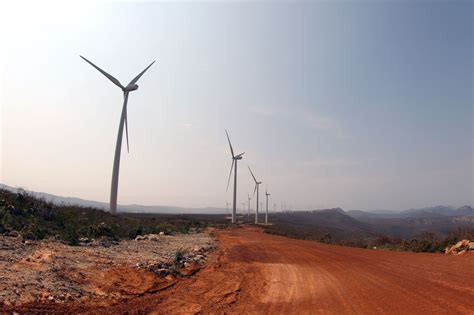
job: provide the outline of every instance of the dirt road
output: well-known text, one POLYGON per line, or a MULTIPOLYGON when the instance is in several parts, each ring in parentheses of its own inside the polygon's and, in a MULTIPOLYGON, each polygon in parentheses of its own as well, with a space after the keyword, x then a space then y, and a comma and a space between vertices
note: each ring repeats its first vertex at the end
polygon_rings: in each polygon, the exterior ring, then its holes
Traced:
MULTIPOLYGON (((174 313, 202 313, 317 314, 435 314, 474 314, 474 255, 450 256, 439 254, 423 254, 369 250, 328 245, 265 234, 254 228, 239 228, 218 232, 219 246, 209 262, 208 266, 192 278, 179 281, 172 287, 162 291, 124 301, 116 305, 93 310, 97 312, 119 313, 123 311, 161 314, 174 313)), ((79 310, 88 311, 84 304, 79 310)))

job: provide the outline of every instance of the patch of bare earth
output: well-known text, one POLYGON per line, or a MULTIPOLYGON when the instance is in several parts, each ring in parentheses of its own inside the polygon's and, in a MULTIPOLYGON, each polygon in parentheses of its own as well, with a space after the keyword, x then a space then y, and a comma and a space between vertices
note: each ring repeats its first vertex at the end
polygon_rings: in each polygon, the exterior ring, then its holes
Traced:
POLYGON ((118 242, 110 242, 105 246, 95 243, 82 246, 70 246, 55 240, 23 242, 20 237, 0 236, 0 311, 60 311, 71 308, 79 310, 91 307, 107 307, 126 300, 168 288, 176 283, 176 278, 193 274, 203 266, 207 259, 208 252, 215 247, 215 241, 206 232, 174 236, 154 235, 152 239, 130 240, 118 242), (183 253, 181 260, 176 263, 175 258, 177 250, 183 253))

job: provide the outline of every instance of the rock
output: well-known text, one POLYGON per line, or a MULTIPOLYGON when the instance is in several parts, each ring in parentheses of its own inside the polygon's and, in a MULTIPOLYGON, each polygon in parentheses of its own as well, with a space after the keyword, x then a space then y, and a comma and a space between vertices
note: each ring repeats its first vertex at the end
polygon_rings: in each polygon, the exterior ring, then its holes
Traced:
POLYGON ((460 241, 454 245, 454 249, 460 249, 464 247, 467 247, 469 244, 469 240, 462 240, 460 241))
POLYGON ((474 242, 469 242, 468 246, 469 248, 469 250, 474 250, 474 242))
POLYGON ((91 241, 90 239, 86 237, 81 237, 83 238, 79 238, 79 242, 82 243, 90 243, 91 241))
POLYGON ((5 235, 7 236, 14 237, 18 237, 19 235, 19 233, 17 231, 13 230, 9 232, 5 235))
POLYGON ((158 233, 160 234, 158 235, 164 235, 166 234, 162 231, 158 233))
POLYGON ((184 264, 184 268, 180 269, 179 272, 181 275, 186 276, 190 276, 196 273, 200 268, 198 264, 191 262, 185 262, 184 264))

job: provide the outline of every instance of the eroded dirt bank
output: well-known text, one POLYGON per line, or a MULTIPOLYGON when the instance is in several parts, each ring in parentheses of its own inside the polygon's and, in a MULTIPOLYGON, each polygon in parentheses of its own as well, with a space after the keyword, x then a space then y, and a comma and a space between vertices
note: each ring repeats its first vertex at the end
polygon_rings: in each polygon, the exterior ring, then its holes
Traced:
POLYGON ((218 232, 219 247, 210 255, 207 266, 192 278, 181 279, 165 289, 125 299, 110 305, 67 304, 60 306, 42 306, 42 310, 70 312, 175 314, 182 313, 215 313, 306 314, 322 313, 327 314, 444 314, 472 314, 474 310, 474 255, 452 256, 440 254, 424 254, 378 251, 334 246, 264 234, 257 228, 237 228, 218 232))

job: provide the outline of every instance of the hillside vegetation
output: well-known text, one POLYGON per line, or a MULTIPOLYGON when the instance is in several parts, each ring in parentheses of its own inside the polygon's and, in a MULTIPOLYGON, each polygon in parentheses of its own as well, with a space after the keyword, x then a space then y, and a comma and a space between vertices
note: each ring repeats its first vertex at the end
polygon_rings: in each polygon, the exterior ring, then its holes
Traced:
POLYGON ((36 198, 21 189, 16 193, 0 189, 0 233, 13 233, 18 232, 26 239, 42 239, 50 237, 61 239, 72 245, 77 245, 80 237, 93 238, 108 237, 116 240, 134 238, 138 235, 163 232, 167 234, 176 232, 187 233, 191 228, 196 229, 204 227, 210 224, 217 224, 206 217, 199 220, 182 216, 144 216, 128 214, 114 215, 95 208, 53 204, 40 198, 36 198))
POLYGON ((474 239, 474 216, 433 216, 429 215, 412 217, 396 218, 379 217, 369 213, 363 216, 357 212, 357 218, 351 212, 350 215, 339 208, 316 211, 285 212, 271 215, 270 220, 274 225, 265 227, 265 232, 294 238, 314 240, 327 243, 358 247, 420 252, 441 252, 447 247, 455 244, 462 239, 474 239))

